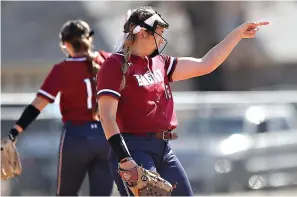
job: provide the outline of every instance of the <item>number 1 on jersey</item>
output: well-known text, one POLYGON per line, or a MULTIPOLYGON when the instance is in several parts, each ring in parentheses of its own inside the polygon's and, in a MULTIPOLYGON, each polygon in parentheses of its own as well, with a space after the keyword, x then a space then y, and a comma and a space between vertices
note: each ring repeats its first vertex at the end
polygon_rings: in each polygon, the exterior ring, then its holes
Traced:
POLYGON ((84 79, 85 85, 86 83, 87 95, 87 107, 88 109, 92 109, 92 91, 91 82, 89 78, 85 78, 87 79, 84 79))

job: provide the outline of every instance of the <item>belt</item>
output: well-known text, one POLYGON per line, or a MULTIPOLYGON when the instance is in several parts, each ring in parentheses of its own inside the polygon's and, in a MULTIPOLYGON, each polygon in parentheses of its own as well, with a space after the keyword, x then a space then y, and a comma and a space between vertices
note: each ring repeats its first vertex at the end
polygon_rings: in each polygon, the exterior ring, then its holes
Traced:
POLYGON ((175 132, 167 131, 162 131, 164 132, 160 132, 152 133, 154 132, 146 133, 123 133, 121 134, 126 135, 143 136, 153 136, 158 139, 166 141, 170 140, 174 140, 178 138, 178 136, 175 132))
POLYGON ((164 141, 169 140, 174 140, 178 138, 178 137, 177 133, 169 131, 162 131, 164 132, 160 132, 154 133, 154 134, 157 139, 166 140, 164 141))

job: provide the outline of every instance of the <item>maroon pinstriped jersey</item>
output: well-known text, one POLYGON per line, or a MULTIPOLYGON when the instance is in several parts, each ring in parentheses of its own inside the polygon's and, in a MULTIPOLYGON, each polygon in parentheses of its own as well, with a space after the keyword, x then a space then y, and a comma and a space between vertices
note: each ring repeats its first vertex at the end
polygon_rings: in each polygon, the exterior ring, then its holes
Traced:
POLYGON ((52 69, 45 80, 37 94, 52 103, 55 99, 58 93, 60 92, 60 109, 62 117, 63 123, 70 120, 89 121, 93 120, 92 112, 92 108, 96 103, 96 90, 95 84, 93 81, 95 76, 92 76, 90 63, 86 61, 85 57, 80 58, 69 58, 62 62, 54 65, 52 69))
POLYGON ((160 55, 153 58, 142 58, 138 56, 131 55, 128 70, 126 76, 126 87, 122 90, 120 90, 121 79, 123 75, 121 69, 123 62, 123 55, 117 52, 105 61, 97 77, 97 96, 108 95, 112 96, 118 99, 119 101, 117 113, 117 122, 122 133, 129 132, 129 133, 150 132, 157 132, 174 129, 177 125, 176 115, 174 109, 174 104, 170 87, 171 77, 177 63, 177 58, 163 55, 160 55))

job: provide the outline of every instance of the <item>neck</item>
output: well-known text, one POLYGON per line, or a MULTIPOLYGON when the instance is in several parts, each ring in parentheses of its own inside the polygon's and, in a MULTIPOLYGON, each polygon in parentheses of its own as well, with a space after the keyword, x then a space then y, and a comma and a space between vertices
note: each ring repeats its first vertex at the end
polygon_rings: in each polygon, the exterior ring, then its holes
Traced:
POLYGON ((148 55, 144 48, 142 44, 138 43, 134 43, 130 48, 131 54, 134 55, 139 56, 143 58, 148 55))
POLYGON ((83 57, 88 56, 88 53, 86 52, 76 52, 69 55, 74 58, 77 57, 83 57))

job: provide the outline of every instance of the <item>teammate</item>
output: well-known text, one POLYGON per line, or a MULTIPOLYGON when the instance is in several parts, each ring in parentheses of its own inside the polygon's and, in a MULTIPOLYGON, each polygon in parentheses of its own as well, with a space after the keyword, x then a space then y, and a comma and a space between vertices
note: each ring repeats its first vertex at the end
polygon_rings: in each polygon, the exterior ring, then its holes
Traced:
POLYGON ((177 122, 171 90, 169 83, 211 73, 225 60, 242 38, 254 38, 259 27, 269 22, 251 23, 244 23, 235 29, 221 42, 200 59, 191 57, 173 57, 165 55, 159 55, 167 44, 167 40, 162 35, 169 25, 161 16, 150 7, 141 7, 134 10, 124 26, 125 40, 122 46, 122 50, 114 54, 104 62, 97 79, 97 93, 100 119, 112 151, 109 156, 111 172, 121 195, 128 195, 127 190, 122 180, 129 179, 131 173, 122 177, 117 173, 118 168, 128 170, 142 164, 144 168, 158 172, 160 176, 177 187, 172 192, 172 196, 192 196, 193 192, 185 171, 178 159, 172 151, 169 141, 177 138, 177 134, 172 131, 177 127, 177 122), (160 50, 162 43, 165 46, 160 50))
POLYGON ((107 159, 109 147, 105 137, 101 124, 96 116, 96 86, 95 77, 98 69, 108 54, 104 53, 95 54, 91 52, 92 46, 92 37, 94 33, 86 22, 79 20, 70 20, 62 26, 60 34, 61 44, 62 50, 69 55, 66 60, 54 65, 37 94, 32 103, 28 105, 19 119, 9 133, 9 138, 14 141, 19 133, 23 132, 30 123, 35 120, 42 110, 50 103, 54 102, 57 95, 60 91, 60 109, 64 126, 61 137, 59 152, 57 180, 57 196, 76 196, 87 172, 89 176, 90 190, 90 196, 107 196, 111 195, 113 183, 110 173, 107 159))

